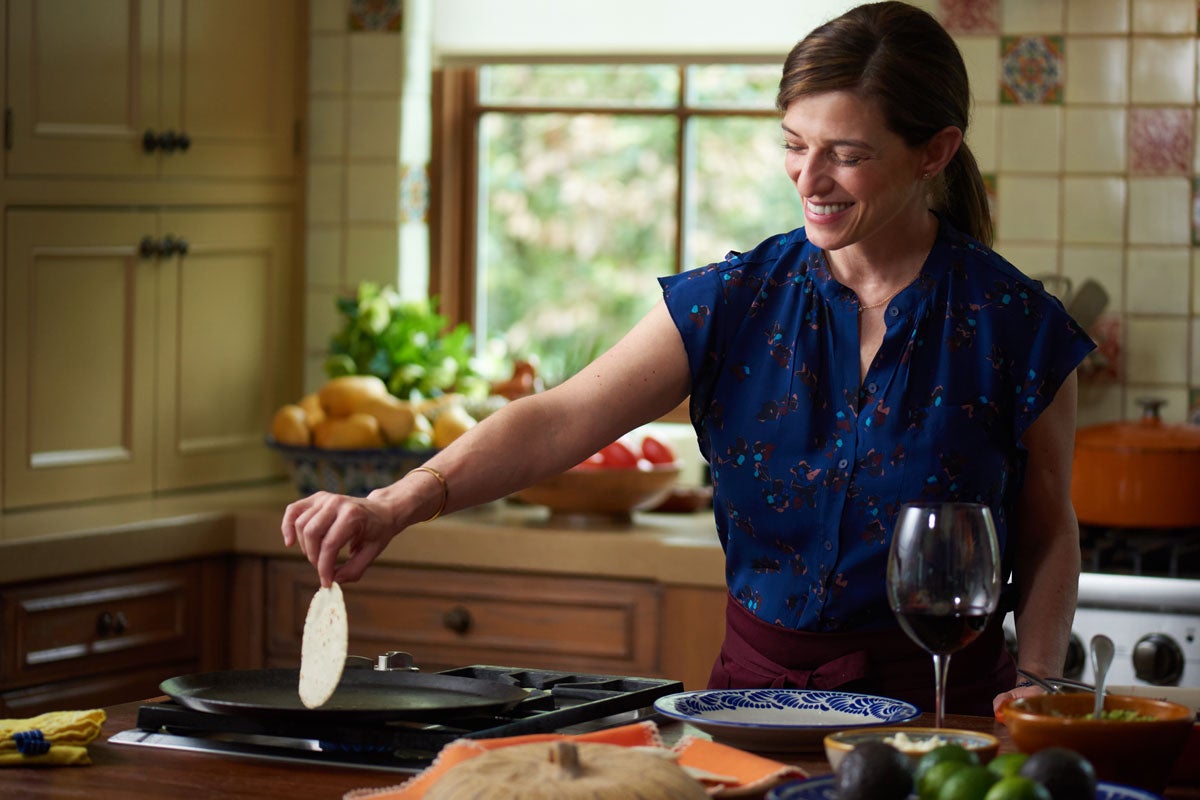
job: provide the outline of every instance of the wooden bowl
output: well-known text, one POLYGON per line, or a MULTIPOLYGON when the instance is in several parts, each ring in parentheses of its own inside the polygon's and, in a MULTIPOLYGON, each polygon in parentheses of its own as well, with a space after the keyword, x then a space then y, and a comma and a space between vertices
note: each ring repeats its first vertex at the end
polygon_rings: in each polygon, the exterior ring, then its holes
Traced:
POLYGON ((1091 719, 1094 697, 1092 693, 1069 693, 1020 698, 1004 704, 1004 721, 1017 748, 1023 753, 1033 753, 1052 746, 1070 748, 1091 761, 1099 780, 1144 788, 1161 794, 1192 732, 1194 716, 1190 708, 1177 703, 1142 697, 1109 694, 1105 697, 1104 710, 1128 710, 1154 719, 1145 721, 1091 719))
POLYGON ((857 731, 843 731, 827 735, 824 739, 825 752, 832 769, 836 772, 841 761, 854 747, 868 741, 882 741, 895 747, 905 754, 914 766, 926 752, 934 747, 937 738, 946 744, 957 744, 975 753, 984 765, 998 753, 999 741, 996 737, 985 733, 966 730, 947 728, 896 726, 857 731), (911 748, 900 746, 895 740, 898 734, 902 734, 914 744, 911 748))
POLYGON ((551 511, 551 520, 557 525, 584 527, 611 525, 623 526, 632 524, 633 511, 654 506, 666 497, 679 476, 681 466, 677 464, 646 465, 625 469, 578 467, 553 476, 515 493, 516 498, 530 504, 547 506, 551 511))

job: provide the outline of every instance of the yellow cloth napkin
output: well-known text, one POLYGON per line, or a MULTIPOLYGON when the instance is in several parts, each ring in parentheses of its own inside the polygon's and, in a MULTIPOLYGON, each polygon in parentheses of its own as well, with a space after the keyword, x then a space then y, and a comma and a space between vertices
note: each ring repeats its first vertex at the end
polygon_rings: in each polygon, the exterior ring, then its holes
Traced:
MULTIPOLYGON (((564 739, 615 744, 632 747, 664 747, 657 726, 653 721, 645 721, 581 735, 541 734, 492 739, 460 739, 447 744, 430 767, 402 784, 390 787, 357 789, 346 793, 343 800, 420 800, 441 775, 457 764, 490 750, 517 744, 564 739)), ((797 767, 768 759, 719 743, 694 737, 685 737, 673 749, 680 767, 702 771, 703 775, 697 776, 710 795, 717 798, 739 796, 755 792, 762 793, 784 778, 804 778, 808 775, 797 767)))
POLYGON ((73 765, 91 764, 86 746, 98 736, 107 714, 101 709, 79 711, 56 711, 25 719, 0 719, 0 766, 73 765), (22 753, 22 740, 39 739, 49 746, 42 752, 33 752, 39 748, 26 746, 22 753))

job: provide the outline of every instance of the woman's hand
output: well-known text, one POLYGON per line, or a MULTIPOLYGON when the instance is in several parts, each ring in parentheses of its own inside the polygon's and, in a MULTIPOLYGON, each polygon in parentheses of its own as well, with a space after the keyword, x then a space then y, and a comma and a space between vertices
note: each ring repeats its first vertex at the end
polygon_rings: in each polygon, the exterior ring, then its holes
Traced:
POLYGON ((284 515, 281 527, 285 546, 297 545, 317 571, 323 588, 334 582, 347 583, 358 580, 369 565, 383 550, 397 531, 390 510, 380 498, 360 498, 325 492, 320 492, 289 504, 284 515), (346 547, 347 559, 339 568, 338 555, 346 547))
POLYGON ((1024 685, 1019 685, 1010 691, 1004 692, 996 696, 993 701, 993 708, 995 719, 1003 724, 1004 718, 1002 708, 1008 701, 1022 697, 1028 697, 1044 694, 1044 690, 1035 685, 1023 682, 1024 685))

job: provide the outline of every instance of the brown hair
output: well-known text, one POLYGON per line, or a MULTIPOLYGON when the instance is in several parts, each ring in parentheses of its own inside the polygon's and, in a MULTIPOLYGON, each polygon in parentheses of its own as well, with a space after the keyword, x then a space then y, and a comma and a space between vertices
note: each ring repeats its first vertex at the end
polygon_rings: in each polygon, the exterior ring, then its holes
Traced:
MULTIPOLYGON (((950 35, 930 14, 906 3, 891 1, 861 5, 820 26, 793 47, 785 62, 776 103, 782 112, 798 97, 829 91, 851 91, 865 99, 876 101, 884 114, 886 126, 913 148, 924 144, 946 126, 954 126, 966 133, 970 106, 969 82, 961 53, 950 35)), ((975 158, 964 141, 932 188, 932 208, 946 215, 954 225, 990 247, 994 233, 985 186, 975 158)))

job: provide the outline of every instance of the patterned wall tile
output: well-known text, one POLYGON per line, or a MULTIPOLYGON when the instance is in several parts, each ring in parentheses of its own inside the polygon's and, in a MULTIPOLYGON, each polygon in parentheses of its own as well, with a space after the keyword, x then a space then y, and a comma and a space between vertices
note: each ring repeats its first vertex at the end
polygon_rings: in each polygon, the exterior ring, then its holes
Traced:
POLYGON ((402 223, 416 221, 427 221, 429 206, 429 177, 427 163, 418 165, 403 165, 400 178, 399 201, 400 220, 402 223))
POLYGON ((953 34, 994 34, 999 32, 998 12, 997 7, 998 0, 938 0, 938 18, 946 29, 953 34))
POLYGON ((402 29, 403 9, 403 0, 349 0, 349 30, 354 31, 398 32, 402 29))
POLYGON ((1192 183, 1192 208, 1191 221, 1192 245, 1200 247, 1200 178, 1193 178, 1192 183))
POLYGON ((1001 38, 1001 71, 1000 102, 1012 104, 1061 104, 1063 95, 1064 51, 1063 36, 1006 36, 1001 38))
POLYGON ((1129 134, 1129 161, 1131 172, 1136 175, 1189 175, 1192 158, 1194 129, 1192 109, 1174 108, 1135 108, 1130 109, 1129 134))

